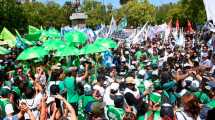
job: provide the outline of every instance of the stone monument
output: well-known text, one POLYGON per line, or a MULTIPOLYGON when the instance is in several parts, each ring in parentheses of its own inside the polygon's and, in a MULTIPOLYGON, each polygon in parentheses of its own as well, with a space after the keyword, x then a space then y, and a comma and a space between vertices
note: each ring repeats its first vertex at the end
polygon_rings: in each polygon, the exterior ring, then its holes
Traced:
POLYGON ((85 13, 80 11, 80 0, 71 0, 71 4, 74 9, 75 7, 76 12, 71 15, 70 17, 71 23, 72 21, 72 26, 75 26, 79 28, 82 28, 86 26, 86 20, 88 17, 85 13))

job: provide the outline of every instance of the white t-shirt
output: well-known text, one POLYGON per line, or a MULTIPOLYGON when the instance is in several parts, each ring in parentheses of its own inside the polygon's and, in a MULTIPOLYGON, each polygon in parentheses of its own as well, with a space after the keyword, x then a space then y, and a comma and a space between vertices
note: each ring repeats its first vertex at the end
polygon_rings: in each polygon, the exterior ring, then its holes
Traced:
MULTIPOLYGON (((177 120, 195 120, 195 119, 187 115, 185 112, 182 111, 178 111, 175 113, 177 120)), ((197 120, 201 120, 199 116, 198 115, 197 120)))
MULTIPOLYGON (((31 99, 26 99, 22 101, 26 102, 29 107, 32 111, 36 119, 36 120, 39 119, 40 113, 37 108, 38 108, 39 105, 43 96, 42 97, 42 93, 38 93, 35 97, 31 99)), ((28 114, 26 113, 24 114, 25 118, 25 119, 29 119, 30 118, 28 114)))
POLYGON ((139 90, 137 88, 136 91, 133 91, 128 88, 126 88, 124 92, 124 95, 129 92, 129 93, 133 94, 135 98, 139 99, 140 95, 139 90))
POLYGON ((110 86, 108 86, 105 90, 103 100, 104 101, 106 105, 114 105, 114 101, 110 98, 110 86))
POLYGON ((211 60, 207 59, 205 60, 200 62, 200 65, 205 65, 209 67, 212 67, 212 64, 211 60))

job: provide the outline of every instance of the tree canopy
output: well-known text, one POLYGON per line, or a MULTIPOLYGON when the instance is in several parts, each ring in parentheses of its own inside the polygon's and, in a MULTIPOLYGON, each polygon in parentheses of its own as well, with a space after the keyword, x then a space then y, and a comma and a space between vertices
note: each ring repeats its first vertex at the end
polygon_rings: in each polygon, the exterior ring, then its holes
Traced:
MULTIPOLYGON (((148 21, 152 24, 160 24, 168 21, 171 19, 174 21, 179 18, 180 25, 185 25, 188 19, 193 23, 198 24, 203 24, 206 20, 206 13, 204 7, 203 1, 201 0, 198 1, 194 0, 180 0, 176 3, 172 3, 166 4, 159 6, 155 6, 150 3, 149 0, 120 0, 121 7, 117 8, 113 8, 112 4, 105 5, 100 2, 96 0, 85 0, 81 6, 81 11, 83 11, 89 16, 86 22, 87 26, 94 28, 98 25, 103 24, 109 25, 112 15, 118 23, 122 17, 126 17, 128 20, 128 27, 135 26, 133 27, 141 26, 148 21)), ((38 27, 42 26, 47 27, 53 26, 59 28, 63 25, 67 25, 70 24, 69 16, 76 10, 72 5, 66 4, 62 6, 54 2, 50 2, 45 4, 38 2, 19 4, 14 0, 0 0, 0 30, 6 27, 13 32, 14 29, 17 29, 22 32, 26 31, 28 25, 32 25, 38 27)))

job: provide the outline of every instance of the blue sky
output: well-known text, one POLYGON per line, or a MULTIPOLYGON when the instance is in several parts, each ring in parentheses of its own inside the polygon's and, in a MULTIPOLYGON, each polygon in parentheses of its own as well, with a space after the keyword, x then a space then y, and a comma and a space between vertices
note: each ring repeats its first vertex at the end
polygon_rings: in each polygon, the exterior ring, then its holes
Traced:
MULTIPOLYGON (((173 3, 179 1, 177 0, 150 0, 151 3, 157 6, 158 6, 162 4, 173 2, 173 3)), ((98 0, 96 1, 105 2, 103 3, 107 4, 111 3, 114 7, 115 8, 119 8, 120 7, 119 0, 98 0)), ((69 0, 53 0, 51 1, 56 1, 58 3, 62 5, 66 2, 64 1, 71 1, 69 0)), ((47 0, 41 0, 44 1, 49 1, 47 0)), ((82 1, 84 0, 80 0, 82 1)))

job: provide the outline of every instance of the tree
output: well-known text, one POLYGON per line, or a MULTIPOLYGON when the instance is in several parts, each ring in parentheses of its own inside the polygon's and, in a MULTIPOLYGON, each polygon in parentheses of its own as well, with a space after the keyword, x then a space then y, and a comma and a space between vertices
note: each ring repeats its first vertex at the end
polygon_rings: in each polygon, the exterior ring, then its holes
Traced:
POLYGON ((35 3, 27 3, 23 4, 23 8, 25 12, 25 15, 28 16, 27 19, 29 25, 37 26, 38 27, 42 25, 42 26, 47 27, 53 26, 58 28, 61 27, 62 24, 67 24, 69 23, 69 19, 66 7, 61 7, 60 5, 53 2, 51 2, 47 3, 47 5, 37 2, 35 3))
POLYGON ((123 18, 121 17, 127 16, 128 22, 128 26, 132 26, 136 27, 144 25, 147 21, 152 23, 155 22, 155 7, 148 2, 148 0, 144 0, 143 2, 139 2, 135 0, 134 1, 130 1, 126 4, 122 5, 122 7, 118 10, 117 15, 117 21, 119 21, 119 19, 123 18))
POLYGON ((130 1, 133 1, 131 0, 120 0, 120 4, 122 5, 126 4, 130 1))
MULTIPOLYGON (((98 25, 102 24, 107 23, 107 20, 111 19, 109 18, 110 16, 110 12, 113 10, 111 9, 106 10, 106 6, 104 5, 100 2, 93 0, 87 0, 83 3, 82 10, 83 11, 85 11, 88 16, 88 19, 86 21, 87 26, 92 27, 90 28, 94 28, 98 25)), ((110 6, 109 7, 110 9, 110 6)))
POLYGON ((0 0, 0 29, 1 31, 3 27, 7 27, 10 31, 14 32, 14 29, 18 29, 23 31, 23 27, 26 26, 27 22, 26 21, 26 15, 25 17, 24 12, 22 8, 19 4, 16 3, 16 0, 0 0))
POLYGON ((204 23, 206 20, 206 14, 204 6, 203 1, 201 0, 197 2, 196 0, 181 0, 176 3, 177 4, 171 4, 173 3, 163 5, 156 9, 156 14, 157 12, 156 18, 156 22, 160 24, 161 23, 170 19, 173 19, 171 20, 176 21, 176 19, 179 19, 180 23, 180 25, 185 27, 187 24, 187 20, 189 20, 193 22, 191 23, 200 24, 204 24, 204 23))

